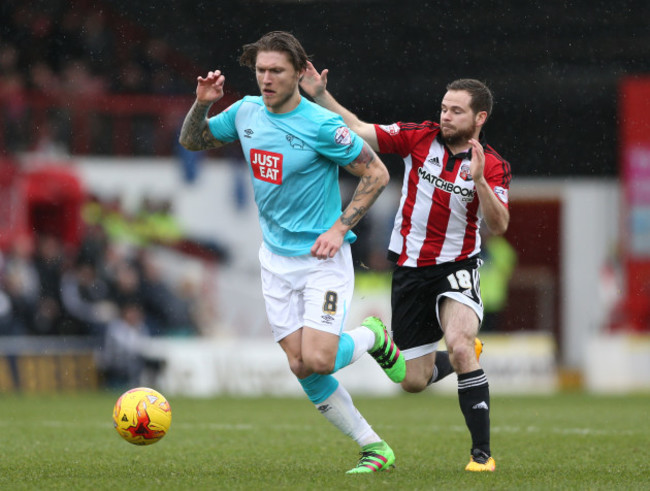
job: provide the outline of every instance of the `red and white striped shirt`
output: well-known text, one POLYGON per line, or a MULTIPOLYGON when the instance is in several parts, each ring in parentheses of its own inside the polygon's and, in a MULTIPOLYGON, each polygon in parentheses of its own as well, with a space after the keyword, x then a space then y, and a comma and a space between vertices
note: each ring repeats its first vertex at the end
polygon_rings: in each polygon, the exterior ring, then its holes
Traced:
MULTIPOLYGON (((395 123, 391 125, 375 125, 380 153, 398 153, 403 159, 405 166, 401 197, 389 246, 389 256, 401 266, 419 267, 463 260, 479 253, 481 241, 479 231, 482 215, 479 205, 479 198, 469 171, 471 158, 468 152, 453 155, 440 138, 440 127, 438 123, 426 121, 422 123, 395 123)), ((482 141, 485 153, 485 179, 504 206, 508 207, 508 193, 511 176, 510 164, 482 141)))

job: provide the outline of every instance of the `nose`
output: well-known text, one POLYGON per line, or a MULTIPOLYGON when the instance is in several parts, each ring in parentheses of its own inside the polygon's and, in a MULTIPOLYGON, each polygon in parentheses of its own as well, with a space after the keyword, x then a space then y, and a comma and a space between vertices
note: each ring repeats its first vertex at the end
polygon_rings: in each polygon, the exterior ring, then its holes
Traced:
POLYGON ((271 81, 271 76, 269 71, 265 71, 264 74, 263 79, 263 83, 265 84, 269 84, 271 81))

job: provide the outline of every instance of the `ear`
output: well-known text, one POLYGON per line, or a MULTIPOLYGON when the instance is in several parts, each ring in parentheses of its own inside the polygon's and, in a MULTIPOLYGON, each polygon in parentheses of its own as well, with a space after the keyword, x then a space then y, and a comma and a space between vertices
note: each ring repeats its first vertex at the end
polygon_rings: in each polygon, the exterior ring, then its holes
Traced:
POLYGON ((475 122, 477 126, 481 126, 484 125, 487 119, 488 115, 486 111, 481 111, 476 114, 475 118, 475 122))

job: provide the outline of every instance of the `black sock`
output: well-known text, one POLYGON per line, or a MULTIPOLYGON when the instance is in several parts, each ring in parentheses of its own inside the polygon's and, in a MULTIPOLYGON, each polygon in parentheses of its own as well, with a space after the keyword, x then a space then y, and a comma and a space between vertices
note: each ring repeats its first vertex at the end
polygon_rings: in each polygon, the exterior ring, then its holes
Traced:
POLYGON ((429 385, 443 379, 448 375, 454 372, 449 359, 449 355, 448 351, 438 351, 436 354, 435 363, 435 367, 434 372, 432 378, 429 382, 429 385))
POLYGON ((484 372, 481 368, 475 371, 458 375, 458 391, 459 403, 472 438, 472 449, 479 449, 488 455, 491 455, 490 448, 489 386, 484 372))

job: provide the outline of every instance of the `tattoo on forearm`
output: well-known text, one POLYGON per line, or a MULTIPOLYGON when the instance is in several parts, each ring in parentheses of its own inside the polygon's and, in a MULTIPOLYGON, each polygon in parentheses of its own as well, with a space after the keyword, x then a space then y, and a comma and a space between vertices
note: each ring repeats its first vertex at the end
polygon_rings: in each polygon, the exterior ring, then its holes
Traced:
POLYGON ((201 104, 195 101, 192 107, 188 113, 183 123, 181 130, 179 139, 185 148, 195 151, 216 148, 222 144, 219 140, 215 139, 208 126, 207 119, 207 114, 211 105, 201 104))
MULTIPOLYGON (((352 228, 359 222, 384 189, 385 186, 379 184, 379 178, 371 175, 362 175, 351 201, 344 211, 340 218, 342 223, 352 228)), ((374 151, 365 141, 359 156, 349 165, 350 170, 354 171, 362 167, 370 169, 373 162, 377 157, 374 151)))
POLYGON ((347 226, 354 227, 361 219, 367 211, 367 207, 353 208, 351 210, 349 206, 341 217, 341 222, 347 226))
POLYGON ((341 222, 348 226, 353 227, 358 223, 385 188, 385 186, 377 186, 378 179, 370 176, 363 176, 354 194, 350 203, 346 208, 341 217, 341 222))

